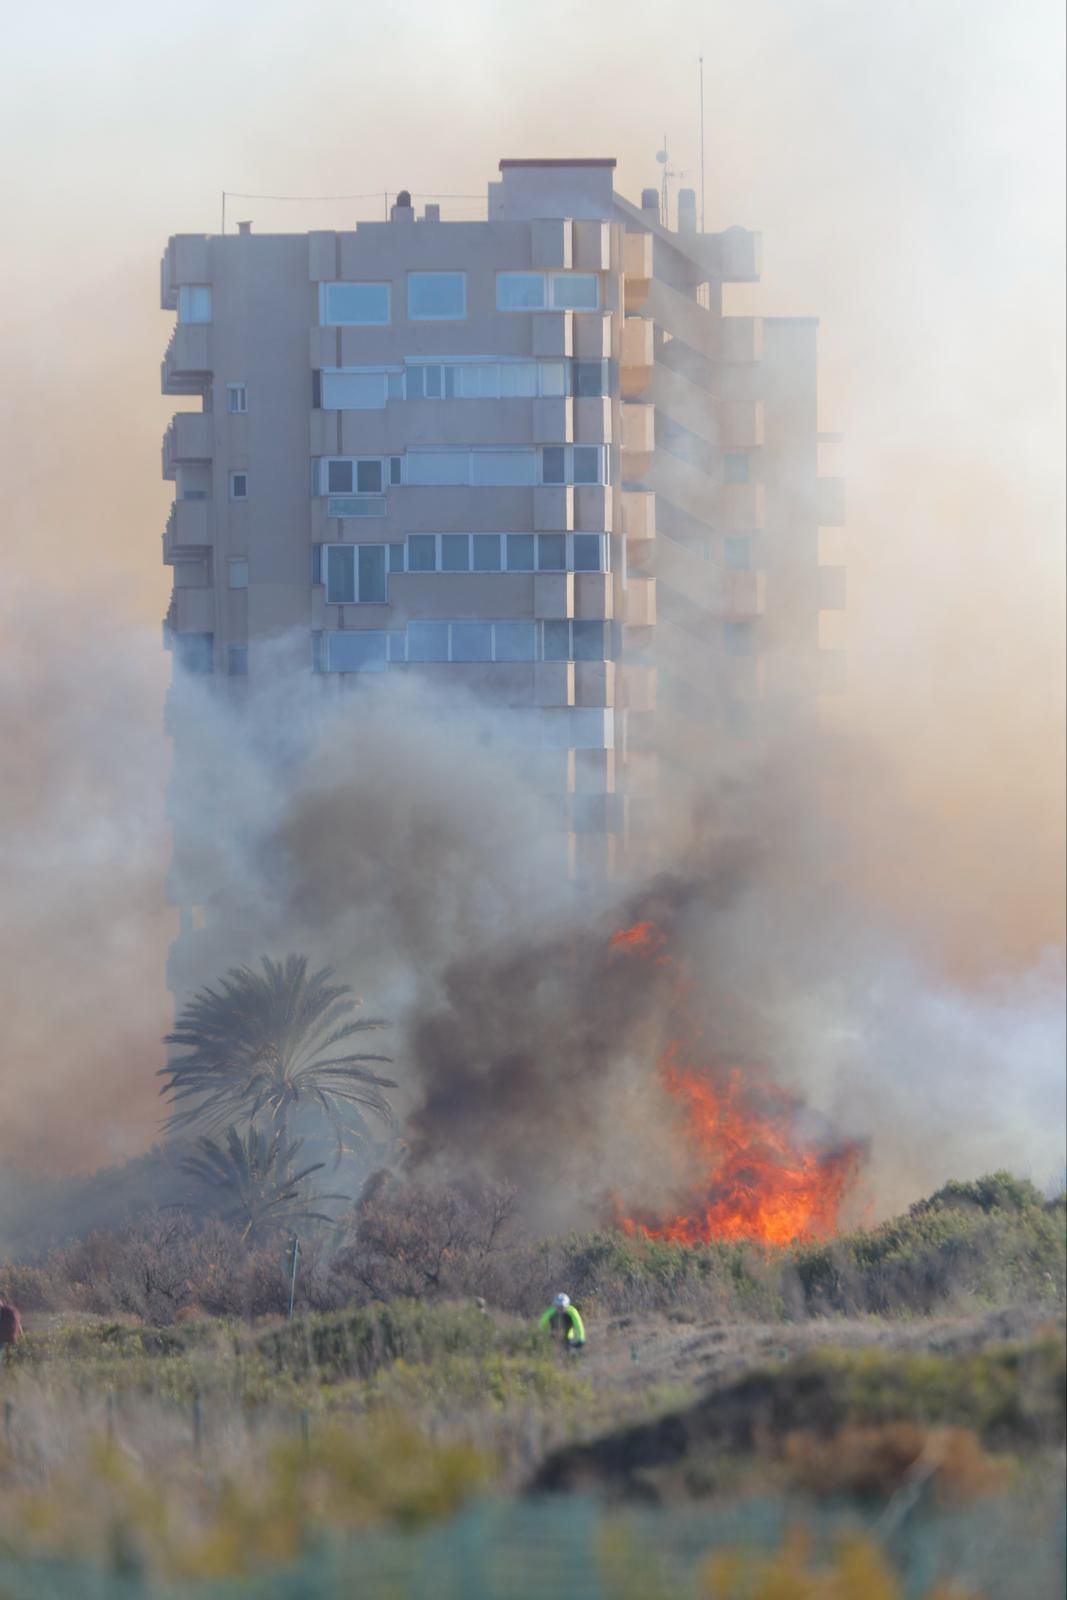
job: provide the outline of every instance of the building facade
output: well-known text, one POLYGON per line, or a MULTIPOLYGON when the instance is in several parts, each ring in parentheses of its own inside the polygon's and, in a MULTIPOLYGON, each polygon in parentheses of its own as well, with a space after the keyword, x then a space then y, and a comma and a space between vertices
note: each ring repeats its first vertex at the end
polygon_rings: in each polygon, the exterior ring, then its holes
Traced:
POLYGON ((656 190, 635 206, 615 193, 613 160, 501 161, 484 222, 449 221, 399 195, 388 221, 360 223, 349 232, 172 237, 162 260, 162 305, 178 314, 161 372, 164 393, 199 397, 203 409, 177 413, 163 440, 163 473, 177 488, 162 545, 175 582, 164 634, 182 669, 228 680, 224 693, 246 694, 283 644, 298 669, 321 677, 325 692, 358 692, 372 673, 425 674, 445 693, 487 700, 513 714, 559 832, 561 870, 579 878, 637 868, 652 859, 665 759, 675 795, 687 752, 743 727, 751 702, 817 692, 827 665, 819 644, 819 611, 843 603, 842 571, 819 566, 819 527, 841 521, 840 482, 818 477, 815 321, 723 316, 723 285, 758 279, 760 237, 743 229, 699 233, 692 193, 681 191, 676 229, 663 226, 656 190))

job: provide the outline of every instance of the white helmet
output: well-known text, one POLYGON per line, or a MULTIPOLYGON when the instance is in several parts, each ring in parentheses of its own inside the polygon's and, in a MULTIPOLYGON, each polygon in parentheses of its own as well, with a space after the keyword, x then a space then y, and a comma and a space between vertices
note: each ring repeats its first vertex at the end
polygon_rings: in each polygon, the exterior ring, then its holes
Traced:
POLYGON ((558 1293, 554 1299, 554 1305, 558 1308, 563 1309, 570 1305, 570 1300, 568 1295, 564 1293, 558 1293))

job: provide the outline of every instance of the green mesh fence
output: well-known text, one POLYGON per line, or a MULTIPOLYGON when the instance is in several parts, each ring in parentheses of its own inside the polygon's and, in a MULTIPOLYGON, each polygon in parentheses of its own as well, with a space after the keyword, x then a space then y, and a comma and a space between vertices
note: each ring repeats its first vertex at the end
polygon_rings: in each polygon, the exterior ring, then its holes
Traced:
MULTIPOLYGON (((0 1561, 0 1600, 269 1600, 698 1600, 698 1569, 709 1554, 729 1547, 774 1552, 791 1526, 802 1520, 818 1549, 829 1549, 837 1533, 865 1527, 854 1511, 808 1511, 778 1503, 747 1504, 735 1508, 609 1511, 576 1497, 560 1501, 487 1503, 473 1508, 447 1523, 410 1532, 386 1530, 364 1534, 309 1554, 297 1567, 270 1570, 249 1578, 169 1584, 67 1563, 0 1561)), ((1023 1508, 1000 1503, 969 1508, 965 1513, 914 1516, 888 1537, 885 1547, 899 1576, 905 1600, 922 1600, 938 1581, 967 1582, 987 1600, 1062 1600, 1067 1582, 1067 1533, 1062 1515, 1051 1529, 1046 1518, 1031 1525, 1023 1508)))

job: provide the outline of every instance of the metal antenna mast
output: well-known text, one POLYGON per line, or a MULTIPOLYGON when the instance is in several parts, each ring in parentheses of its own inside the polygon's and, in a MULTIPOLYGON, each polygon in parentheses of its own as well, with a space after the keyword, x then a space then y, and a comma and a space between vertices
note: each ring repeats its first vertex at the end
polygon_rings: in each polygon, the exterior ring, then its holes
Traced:
POLYGON ((700 143, 700 230, 703 234, 705 230, 705 134, 704 111, 704 73, 703 58, 702 53, 699 57, 699 101, 700 143))
POLYGON ((670 228, 669 211, 669 179, 676 175, 669 167, 669 155, 667 145, 667 137, 665 132, 663 147, 656 155, 656 159, 663 169, 661 185, 661 225, 666 228, 670 228))

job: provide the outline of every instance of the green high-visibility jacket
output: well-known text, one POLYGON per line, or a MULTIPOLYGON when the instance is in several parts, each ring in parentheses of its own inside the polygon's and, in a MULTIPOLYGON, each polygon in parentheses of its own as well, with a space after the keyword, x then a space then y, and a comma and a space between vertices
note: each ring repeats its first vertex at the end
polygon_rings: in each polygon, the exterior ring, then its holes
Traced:
POLYGON ((551 1305, 542 1315, 539 1321, 539 1328, 543 1331, 549 1328, 554 1318, 559 1317, 568 1319, 569 1325, 566 1335, 567 1343, 585 1343, 585 1330, 581 1315, 573 1304, 563 1308, 551 1305))

